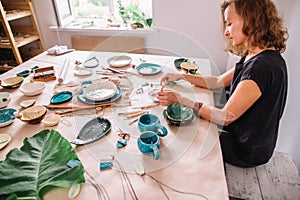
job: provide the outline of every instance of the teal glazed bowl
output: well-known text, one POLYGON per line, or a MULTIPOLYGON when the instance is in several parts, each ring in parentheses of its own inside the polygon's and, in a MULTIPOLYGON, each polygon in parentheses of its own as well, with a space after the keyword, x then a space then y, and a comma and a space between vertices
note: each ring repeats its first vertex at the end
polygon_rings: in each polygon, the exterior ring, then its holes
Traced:
POLYGON ((186 62, 188 62, 188 59, 186 58, 179 58, 174 60, 174 64, 176 68, 181 69, 181 63, 186 62))
POLYGON ((166 108, 168 109, 164 110, 163 114, 169 124, 178 126, 185 125, 191 122, 192 122, 194 116, 193 114, 193 110, 180 104, 171 104, 166 108))

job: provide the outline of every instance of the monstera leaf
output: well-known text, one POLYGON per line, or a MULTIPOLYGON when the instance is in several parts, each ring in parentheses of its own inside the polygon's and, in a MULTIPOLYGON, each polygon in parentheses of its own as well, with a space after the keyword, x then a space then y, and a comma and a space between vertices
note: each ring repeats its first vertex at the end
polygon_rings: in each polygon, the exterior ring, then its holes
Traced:
POLYGON ((60 135, 57 131, 51 130, 43 130, 32 137, 24 139, 23 146, 19 149, 12 149, 7 155, 5 160, 0 163, 0 199, 4 199, 8 197, 11 199, 42 199, 43 195, 56 187, 70 187, 74 184, 84 182, 84 170, 82 165, 80 164, 74 167, 68 167, 67 164, 72 159, 78 160, 78 157, 68 141, 60 135))

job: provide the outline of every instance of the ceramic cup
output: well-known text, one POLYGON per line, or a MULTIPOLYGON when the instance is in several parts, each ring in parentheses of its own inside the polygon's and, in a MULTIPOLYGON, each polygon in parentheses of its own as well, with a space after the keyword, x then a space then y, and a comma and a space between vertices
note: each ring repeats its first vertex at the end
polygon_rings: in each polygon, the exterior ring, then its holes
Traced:
POLYGON ((159 150, 160 144, 160 140, 158 135, 154 132, 150 131, 145 131, 147 132, 143 132, 139 137, 137 141, 138 147, 141 152, 147 155, 149 155, 155 160, 159 159, 160 155, 159 150))
POLYGON ((144 114, 139 118, 138 123, 138 127, 141 132, 149 131, 153 131, 154 132, 159 136, 163 137, 167 135, 168 131, 167 131, 166 127, 162 126, 159 119, 156 115, 150 114, 144 114))

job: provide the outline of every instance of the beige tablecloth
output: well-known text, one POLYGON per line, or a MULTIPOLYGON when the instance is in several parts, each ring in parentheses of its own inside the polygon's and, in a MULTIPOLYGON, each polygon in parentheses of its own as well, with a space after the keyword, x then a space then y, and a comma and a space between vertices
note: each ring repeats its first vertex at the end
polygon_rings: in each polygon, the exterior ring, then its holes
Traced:
MULTIPOLYGON (((87 114, 76 114, 63 116, 60 123, 56 126, 50 128, 58 131, 64 137, 70 141, 74 140, 85 123, 98 116, 108 118, 112 123, 112 129, 110 133, 100 140, 83 146, 76 147, 76 151, 86 171, 86 183, 82 184, 81 192, 75 199, 136 199, 168 199, 193 199, 228 199, 227 188, 222 159, 221 150, 219 145, 216 125, 195 117, 191 124, 180 127, 168 125, 161 112, 166 108, 159 106, 151 108, 149 112, 158 116, 161 122, 168 130, 168 135, 161 139, 160 156, 159 160, 153 160, 150 156, 144 155, 138 150, 137 139, 140 133, 136 123, 129 125, 130 120, 118 115, 119 112, 123 112, 134 109, 132 107, 147 105, 153 103, 147 93, 149 89, 149 82, 153 87, 158 84, 161 76, 167 72, 179 72, 172 63, 176 57, 132 54, 127 54, 133 59, 131 63, 137 65, 141 63, 140 58, 149 62, 158 64, 162 66, 162 71, 158 74, 142 77, 128 74, 127 78, 131 80, 133 88, 132 94, 128 97, 131 101, 131 106, 113 106, 97 112, 92 110, 87 114), (114 154, 113 168, 100 171, 99 166, 100 159, 103 158, 103 153, 114 154), (115 145, 118 138, 119 129, 130 133, 131 137, 126 147, 118 149, 115 145), (132 164, 137 163, 142 163, 145 169, 146 175, 142 176, 136 174, 132 164), (143 87, 144 93, 135 92, 139 87, 143 87), (96 183, 98 187, 98 194, 95 188, 91 183, 96 183)), ((63 65, 65 58, 70 58, 70 64, 65 83, 72 81, 79 82, 101 78, 95 71, 107 66, 106 60, 111 56, 120 55, 116 53, 108 53, 75 51, 71 53, 56 57, 50 56, 44 53, 26 62, 12 70, 0 76, 0 80, 14 76, 19 72, 37 65, 38 67, 54 66, 57 74, 63 65), (98 67, 92 69, 94 74, 87 76, 76 76, 73 72, 75 60, 83 61, 92 56, 97 56, 100 62, 98 67)), ((14 147, 20 148, 25 137, 30 137, 44 129, 50 129, 42 124, 26 124, 17 118, 12 124, 6 127, 0 128, 0 133, 9 133, 13 139, 5 148, 0 151, 0 160, 5 159, 5 155, 14 147)), ((36 99, 36 105, 48 105, 57 85, 57 81, 46 82, 46 87, 42 94, 32 97, 26 97, 17 89, 0 89, 0 91, 6 91, 12 93, 12 99, 8 106, 21 111, 20 102, 26 99, 36 99)), ((176 90, 191 98, 199 100, 206 103, 213 104, 212 92, 197 88, 184 81, 179 81, 176 85, 169 86, 169 89, 176 90)), ((67 189, 54 189, 46 195, 44 199, 68 199, 67 189)), ((199 66, 199 72, 207 75, 211 73, 209 60, 203 59, 194 59, 199 66)), ((86 105, 79 101, 75 95, 72 100, 64 104, 86 105)), ((33 75, 29 75, 23 82, 29 82, 33 75)), ((50 113, 55 111, 47 111, 50 113)))

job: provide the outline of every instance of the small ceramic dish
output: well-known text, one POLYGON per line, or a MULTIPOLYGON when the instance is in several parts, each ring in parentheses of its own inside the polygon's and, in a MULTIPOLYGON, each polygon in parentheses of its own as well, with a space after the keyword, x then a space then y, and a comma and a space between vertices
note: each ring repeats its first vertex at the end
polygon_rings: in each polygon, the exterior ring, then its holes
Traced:
POLYGON ((80 66, 76 66, 74 69, 74 74, 80 76, 84 76, 91 75, 93 72, 91 69, 79 67, 80 66))
POLYGON ((198 68, 197 64, 193 62, 194 63, 188 62, 182 62, 181 64, 181 68, 187 73, 193 74, 197 74, 196 73, 198 69, 198 68))
POLYGON ((83 63, 83 67, 89 68, 93 68, 98 66, 99 65, 99 61, 95 56, 93 57, 92 57, 88 59, 83 63))
POLYGON ((53 95, 50 101, 51 104, 59 104, 64 103, 72 99, 73 95, 74 94, 70 91, 63 91, 58 93, 54 95, 53 95))
POLYGON ((193 112, 192 108, 187 107, 180 104, 170 104, 167 108, 167 110, 168 118, 177 121, 181 121, 190 120, 193 116, 193 112))
POLYGON ((0 127, 2 127, 10 125, 14 121, 16 116, 17 110, 10 108, 4 108, 6 109, 1 109, 0 112, 0 127))
POLYGON ((30 99, 28 100, 23 100, 20 104, 21 107, 23 108, 27 108, 33 105, 35 105, 33 104, 37 101, 34 99, 30 99))
POLYGON ((34 96, 42 93, 46 86, 47 85, 43 82, 30 82, 22 84, 20 88, 19 88, 22 93, 26 96, 34 96))
POLYGON ((193 114, 193 110, 180 104, 170 104, 167 108, 167 109, 163 111, 163 114, 169 124, 175 125, 177 126, 184 125, 190 123, 193 119, 194 115, 193 114))
POLYGON ((124 67, 130 64, 132 60, 132 58, 128 56, 120 55, 122 56, 115 56, 108 59, 107 62, 111 67, 124 67))
POLYGON ((159 102, 159 99, 157 99, 157 94, 160 90, 160 88, 151 88, 148 92, 149 97, 155 102, 159 102))
POLYGON ((11 94, 7 92, 0 92, 0 108, 6 107, 9 103, 11 99, 11 94))
POLYGON ((51 126, 55 126, 59 123, 61 118, 60 115, 54 114, 49 114, 45 115, 45 116, 41 122, 46 126, 51 127, 51 126))
POLYGON ((23 71, 18 73, 15 75, 22 77, 27 77, 31 72, 29 70, 25 70, 23 71))
POLYGON ((94 141, 98 140, 105 136, 107 134, 108 134, 111 129, 112 126, 110 121, 108 119, 100 117, 98 117, 91 120, 84 125, 79 132, 79 133, 77 137, 74 141, 70 142, 76 145, 81 145, 93 142, 94 141))
POLYGON ((5 133, 0 133, 0 150, 6 146, 10 141, 11 140, 11 136, 5 133))
POLYGON ((24 79, 24 77, 18 76, 14 77, 13 77, 2 80, 1 85, 1 86, 5 88, 10 89, 16 88, 20 86, 24 79))
POLYGON ((175 67, 181 69, 181 63, 186 62, 188 62, 188 59, 186 58, 177 58, 179 59, 175 59, 174 62, 175 67))
POLYGON ((105 81, 103 82, 95 83, 90 85, 83 90, 84 96, 88 99, 94 101, 100 101, 108 99, 112 97, 116 94, 117 90, 117 85, 110 81, 105 81))
POLYGON ((160 65, 152 63, 143 63, 139 65, 136 68, 137 72, 143 75, 153 75, 159 73, 162 69, 160 65))
POLYGON ((46 114, 47 110, 46 107, 45 107, 41 105, 37 105, 25 109, 18 114, 17 117, 18 118, 22 121, 26 123, 33 124, 39 123, 43 119, 46 114))

